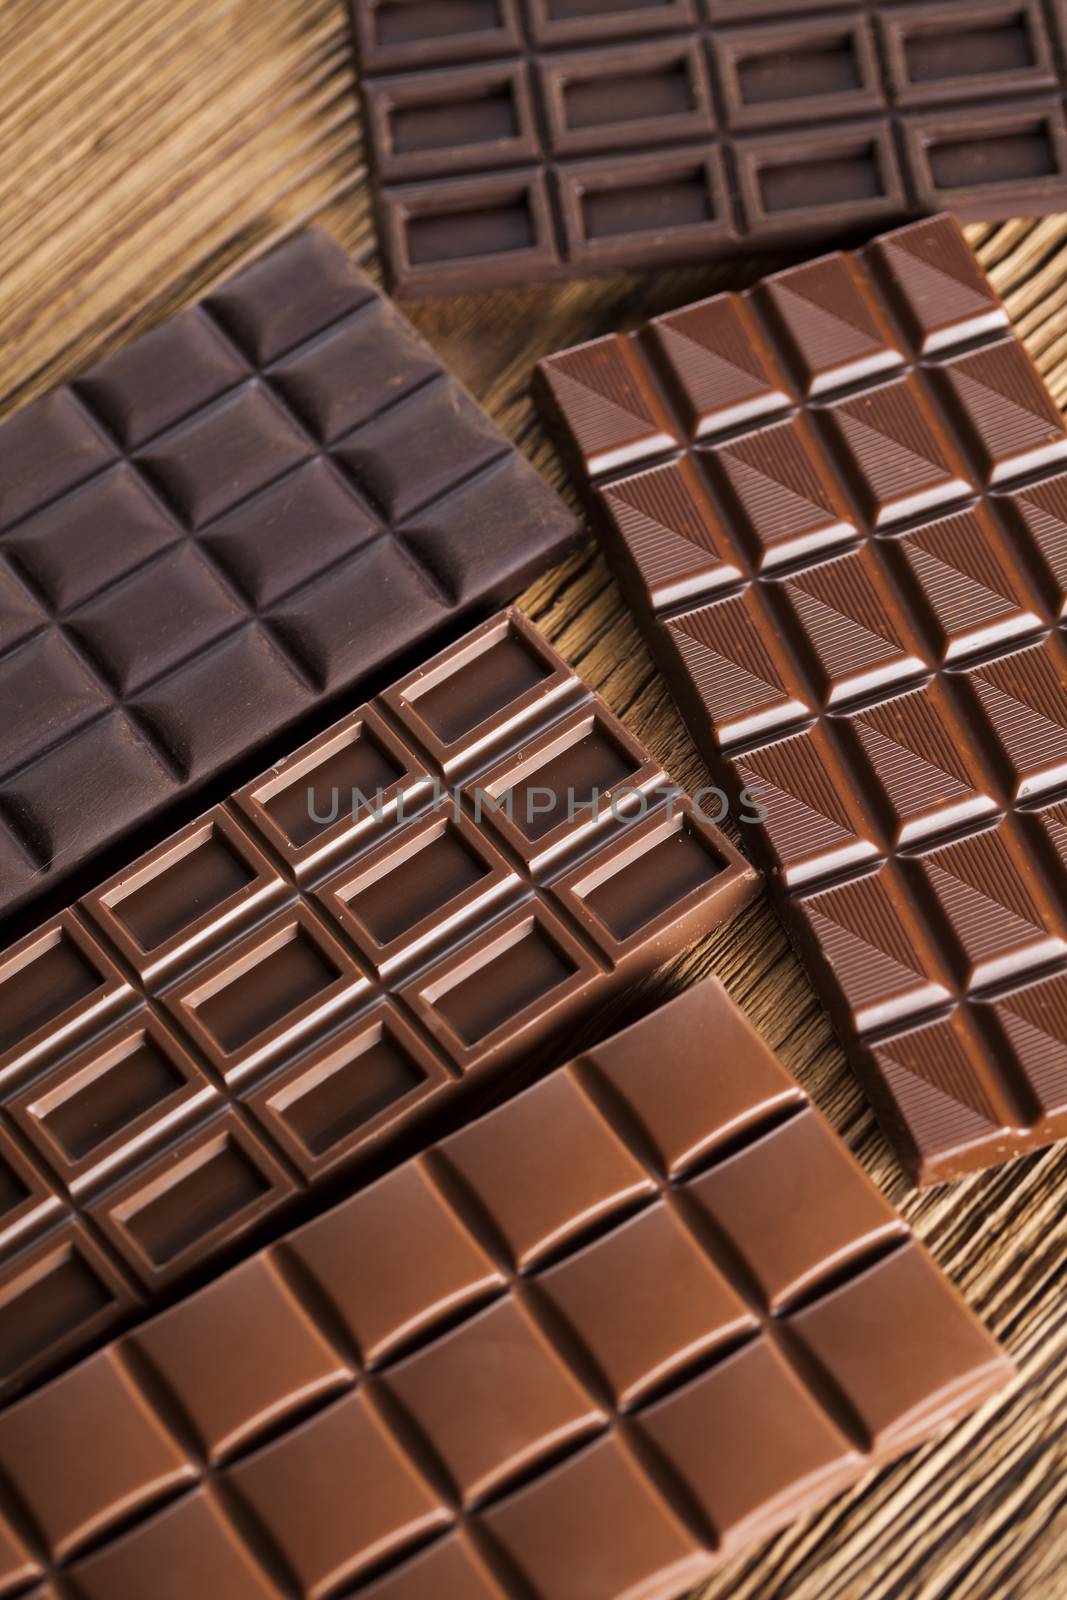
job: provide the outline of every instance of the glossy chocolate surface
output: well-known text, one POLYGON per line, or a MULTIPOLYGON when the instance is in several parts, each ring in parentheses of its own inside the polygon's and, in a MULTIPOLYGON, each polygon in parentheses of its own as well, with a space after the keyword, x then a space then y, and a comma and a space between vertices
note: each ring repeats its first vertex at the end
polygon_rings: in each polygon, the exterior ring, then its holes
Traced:
POLYGON ((56 884, 116 839, 417 645, 504 601, 561 554, 576 531, 573 517, 369 280, 324 233, 306 233, 0 427, 0 881, 0 915, 56 884))
POLYGON ((25 1382, 207 1263, 320 1183, 417 1134, 490 1075, 551 1043, 581 1015, 726 919, 755 895, 759 877, 720 833, 677 796, 659 766, 517 612, 501 614, 364 706, 0 957, 0 1391, 25 1382), (573 792, 573 814, 558 815, 549 800, 573 792))
POLYGON ((776 275, 744 296, 723 296, 658 319, 632 339, 609 337, 548 360, 538 378, 546 412, 594 496, 619 573, 697 742, 728 788, 758 797, 767 818, 743 831, 768 870, 786 919, 902 1161, 920 1182, 942 1181, 1067 1135, 1067 433, 1057 410, 954 222, 944 217, 891 234, 855 256, 837 255, 776 275))
POLYGON ((43 1576, 58 1563, 85 1600, 182 1600, 194 1593, 242 1600, 366 1595, 371 1600, 672 1599, 730 1557, 974 1408, 1010 1377, 1012 1365, 715 980, 707 980, 0 1415, 0 1514, 10 1573, 43 1576))
POLYGON ((552 0, 350 0, 377 197, 379 235, 394 287, 403 295, 433 295, 790 248, 854 237, 946 207, 968 221, 1060 211, 1067 202, 1067 141, 1063 17, 1058 0, 892 0, 552 0))

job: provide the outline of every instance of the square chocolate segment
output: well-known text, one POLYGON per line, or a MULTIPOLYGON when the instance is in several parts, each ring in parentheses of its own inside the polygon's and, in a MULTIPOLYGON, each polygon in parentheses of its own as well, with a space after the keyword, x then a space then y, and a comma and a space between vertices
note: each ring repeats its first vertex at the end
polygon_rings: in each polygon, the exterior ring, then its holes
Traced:
POLYGON ((363 1392, 348 1395, 227 1471, 227 1482, 267 1526, 306 1594, 326 1594, 388 1558, 397 1559, 449 1525, 449 1512, 418 1467, 411 1461, 385 1420, 363 1392))
POLYGON ((67 1059, 9 1102, 10 1114, 55 1175, 74 1192, 84 1188, 98 1170, 107 1168, 128 1145, 172 1131, 197 1110, 202 1111, 218 1100, 217 1090, 178 1039, 152 1013, 140 1012, 67 1059))
POLYGON ((519 889, 519 877, 480 828, 456 806, 446 802, 349 868, 327 880, 317 894, 328 915, 337 919, 379 973, 424 957, 428 949, 456 936, 464 924, 486 914, 491 903, 519 889))
POLYGON ((720 854, 720 836, 706 813, 680 807, 677 797, 662 808, 649 812, 604 846, 592 864, 584 863, 554 880, 549 895, 575 919, 610 964, 622 964, 648 939, 679 939, 687 927, 696 935, 702 925, 704 897, 718 887, 723 903, 746 896, 748 886, 731 878, 729 862, 720 854))
POLYGON ((519 611, 511 611, 474 630, 452 651, 418 669, 382 694, 383 701, 446 776, 465 772, 474 761, 483 766, 493 750, 518 740, 524 728, 541 719, 547 710, 573 702, 578 686, 573 676, 519 611))
POLYGON ((302 904, 291 911, 277 914, 266 926, 223 953, 167 994, 166 1005, 179 1027, 188 1031, 226 1081, 246 1080, 265 1060, 291 1047, 294 1038, 367 987, 367 975, 350 954, 302 904))
POLYGON ((563 1070, 490 1117, 449 1137, 439 1149, 447 1170, 456 1176, 487 1214, 515 1269, 524 1271, 612 1215, 623 1215, 638 1202, 654 1195, 654 1184, 570 1071, 563 1070))
POLYGON ((464 1600, 507 1600, 506 1592, 468 1534, 461 1528, 456 1528, 391 1570, 366 1592, 374 1600, 434 1600, 441 1595, 453 1593, 464 1596, 464 1600))
POLYGON ((400 1124, 416 1105, 437 1095, 454 1077, 440 1057, 430 1050, 394 1005, 387 1001, 331 1035, 325 1042, 246 1097, 246 1104, 281 1145, 309 1181, 374 1143, 394 1123, 400 1124))
POLYGON ((814 1291, 820 1277, 833 1276, 853 1259, 904 1236, 904 1229, 897 1216, 851 1162, 819 1118, 808 1110, 793 1118, 693 1182, 691 1191, 714 1225, 742 1257, 767 1307, 774 1311, 814 1291), (787 1212, 805 1217, 804 1236, 766 1220, 787 1212))
POLYGON ((828 1495, 854 1477, 861 1458, 835 1421, 772 1342, 759 1337, 680 1391, 652 1407, 642 1419, 642 1429, 694 1494, 725 1553, 795 1516, 813 1494, 828 1495))
MULTIPOLYGON (((941 1181, 1048 1144, 1067 1131, 1059 1083, 1067 1074, 1067 1055, 1055 1020, 1038 1041, 992 1021, 1001 985, 1020 990, 1067 967, 1067 847, 1054 808, 1067 781, 1067 654, 1062 629, 1067 591, 1067 428, 957 225, 946 216, 891 232, 851 255, 837 254, 777 273, 742 295, 722 295, 660 318, 630 336, 609 335, 542 363, 535 382, 548 421, 581 475, 639 621, 701 752, 731 799, 890 1139, 919 1183, 941 1181)), ((1041 8, 1020 0, 968 11, 939 4, 898 7, 880 20, 917 71, 979 83, 1047 62, 1041 8)))
POLYGON ((500 1048, 514 1048, 514 1040, 522 1039, 532 1044, 556 1031, 582 1004, 585 996, 599 983, 600 970, 593 958, 548 905, 536 899, 507 914, 399 990, 400 997, 462 1073, 485 1065, 500 1048))
POLYGON ((604 828, 610 820, 638 811, 646 794, 667 781, 662 770, 604 707, 578 710, 555 725, 540 740, 525 742, 519 754, 483 775, 466 792, 476 818, 498 833, 530 868, 537 869, 554 856, 571 852, 591 830, 604 828))
POLYGON ((647 1041, 656 1024, 630 1026, 581 1057, 582 1082, 599 1101, 621 1107, 631 1126, 638 1126, 646 1158, 662 1178, 677 1179, 706 1163, 714 1151, 723 1154, 739 1141, 748 1142, 804 1105, 804 1094, 738 1007, 724 1004, 714 985, 704 984, 670 1003, 670 1037, 677 1049, 670 1068, 671 1096, 662 1093, 662 1066, 658 1055, 649 1051, 647 1041), (715 1067, 710 1075, 704 1063, 709 1027, 714 1023, 715 1067))
POLYGON ((957 98, 989 97, 1017 93, 1021 87, 1049 88, 1056 84, 1051 42, 1039 0, 1010 0, 976 6, 963 17, 943 0, 929 0, 910 9, 892 7, 879 21, 896 98, 901 105, 935 104, 957 98))
POLYGON ((151 1288, 163 1284, 220 1238, 236 1238, 292 1191, 293 1184, 271 1152, 234 1111, 228 1111, 199 1134, 191 1136, 94 1204, 90 1212, 118 1251, 151 1288))
POLYGON ((717 1346, 733 1342, 758 1328, 757 1318, 705 1253, 671 1207, 655 1205, 545 1273, 540 1280, 544 1292, 586 1345, 600 1370, 608 1377, 617 1406, 628 1408, 688 1364, 698 1362, 717 1346))
POLYGON ((499 1492, 509 1479, 529 1472, 538 1462, 598 1431, 607 1417, 544 1336, 534 1319, 511 1297, 500 1300, 420 1352, 392 1367, 385 1381, 390 1392, 427 1435, 466 1505, 499 1492), (501 1408, 499 1394, 511 1390, 514 1403, 501 1408))
POLYGON ((238 805, 286 861, 294 875, 303 877, 329 856, 381 835, 400 818, 418 808, 430 785, 425 771, 371 706, 347 718, 287 761, 282 770, 254 782, 235 797, 238 805))
POLYGON ((981 1386, 983 1361, 995 1359, 971 1318, 960 1315, 960 1306, 926 1255, 913 1242, 798 1315, 791 1324, 799 1338, 845 1394, 862 1421, 873 1449, 901 1449, 926 1432, 973 1385, 981 1386), (865 1328, 873 1323, 886 1331, 884 1339, 856 1341, 857 1317, 865 1328), (937 1325, 939 1334, 936 1350, 929 1348, 921 1330, 937 1325))
POLYGON ((283 879, 266 856, 223 807, 215 809, 85 898, 86 911, 147 982, 165 973, 168 977, 204 953, 222 935, 229 936, 263 912, 265 904, 284 893, 283 879))
POLYGON ((132 1000, 132 991, 108 953, 94 942, 78 919, 67 911, 38 933, 32 934, 13 947, 0 962, 0 1080, 15 1080, 32 1062, 54 1051, 71 1031, 132 1000))
POLYGON ((135 1349, 168 1386, 192 1424, 205 1455, 214 1463, 249 1446, 260 1429, 276 1427, 286 1416, 349 1385, 352 1373, 265 1257, 258 1256, 212 1286, 209 1293, 196 1295, 177 1308, 174 1316, 157 1321, 136 1338, 135 1349), (234 1336, 219 1342, 218 1326, 226 1325, 234 1336))
POLYGON ((442 1192, 426 1164, 415 1160, 298 1231, 283 1247, 284 1257, 293 1259, 327 1300, 364 1365, 374 1368, 417 1338, 424 1338, 462 1309, 470 1310, 505 1290, 505 1278, 442 1192))

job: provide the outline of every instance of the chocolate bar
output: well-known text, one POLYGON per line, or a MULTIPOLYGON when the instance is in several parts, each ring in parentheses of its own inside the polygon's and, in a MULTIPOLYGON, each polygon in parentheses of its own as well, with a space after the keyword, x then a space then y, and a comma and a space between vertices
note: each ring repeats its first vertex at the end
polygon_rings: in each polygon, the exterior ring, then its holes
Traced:
POLYGON ((299 236, 195 305, 0 426, 0 886, 0 915, 60 881, 104 847, 376 671, 473 613, 493 609, 559 556, 577 531, 573 517, 401 317, 324 233, 299 236))
POLYGON ((1056 0, 847 4, 845 0, 423 0, 350 0, 383 255, 397 294, 429 296, 758 253, 850 240, 944 207, 969 222, 1045 214, 1067 206, 1066 72, 1063 10, 1056 0))
POLYGON ((360 1595, 374 1600, 612 1600, 676 1596, 734 1555, 971 1410, 1007 1381, 1013 1366, 715 980, 707 980, 0 1415, 1 1582, 41 1579, 59 1563, 83 1600, 200 1594, 243 1600, 360 1595))
POLYGON ((547 361, 538 378, 545 410, 589 487, 625 588, 703 754, 729 792, 759 799, 764 821, 744 831, 768 871, 784 916, 901 1160, 919 1183, 937 1182, 1045 1145, 1067 1133, 1067 545, 1067 436, 1059 413, 954 222, 944 217, 887 235, 856 256, 836 255, 772 276, 744 296, 724 295, 656 320, 634 338, 604 338, 547 361))
POLYGON ((0 957, 0 1394, 59 1360, 235 1245, 330 1177, 381 1157, 505 1066, 517 1066, 606 998, 723 921, 755 895, 758 875, 517 612, 495 617, 126 869, 0 957))

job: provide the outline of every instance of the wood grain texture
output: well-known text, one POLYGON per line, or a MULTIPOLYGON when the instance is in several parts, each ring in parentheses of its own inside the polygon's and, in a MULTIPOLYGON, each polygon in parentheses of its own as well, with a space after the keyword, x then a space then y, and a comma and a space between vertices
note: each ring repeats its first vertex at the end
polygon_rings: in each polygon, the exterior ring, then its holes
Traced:
MULTIPOLYGON (((377 273, 343 0, 0 0, 0 412, 8 412, 196 297, 207 285, 310 220, 325 226, 377 273)), ((1053 1150, 920 1198, 902 1180, 776 920, 760 903, 658 984, 659 992, 715 969, 1021 1365, 1021 1378, 1006 1396, 966 1423, 728 1568, 701 1596, 745 1600, 1005 1600, 1067 1597, 1067 1149, 1053 1150)), ((412 319, 539 466, 557 483, 561 470, 534 419, 526 388, 532 363, 543 354, 753 278, 767 262, 746 269, 696 270, 489 296, 414 309, 412 319)), ((702 770, 600 556, 590 542, 524 597, 528 613, 684 783, 704 782, 702 770)), ((1067 401, 1067 216, 972 231, 972 237, 1057 399, 1067 401)))

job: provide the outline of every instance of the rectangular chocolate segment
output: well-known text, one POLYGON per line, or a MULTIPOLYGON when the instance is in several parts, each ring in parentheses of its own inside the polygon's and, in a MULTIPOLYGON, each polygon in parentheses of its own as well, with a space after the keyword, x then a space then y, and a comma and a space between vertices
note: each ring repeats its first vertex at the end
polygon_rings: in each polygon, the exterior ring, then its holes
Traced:
POLYGON ((0 1549, 13 1577, 44 1580, 58 1567, 84 1600, 142 1600, 165 1570, 174 1592, 253 1600, 346 1595, 383 1600, 556 1600, 574 1594, 671 1600, 731 1557, 978 1406, 1008 1380, 1013 1366, 716 981, 709 979, 0 1414, 0 1549))
POLYGON ((582 1014, 730 916, 756 894, 758 874, 670 783, 658 765, 518 613, 499 614, 0 956, 0 1393, 10 1390, 237 1243, 319 1184, 423 1131, 477 1083, 552 1041, 582 1014))
POLYGON ((722 257, 851 238, 946 207, 971 222, 1053 212, 1067 203, 1067 136, 1062 8, 1053 0, 918 0, 848 5, 846 0, 495 0, 472 5, 448 0, 350 0, 383 252, 396 293, 425 296, 722 257))
POLYGON ((207 297, 0 425, 0 890, 0 915, 59 882, 108 844, 415 646, 506 600, 562 552, 576 530, 571 514, 369 281, 324 233, 302 234, 207 297))
POLYGON ((937 1182, 1047 1144, 1067 1133, 1067 439, 1060 415, 954 222, 943 217, 886 236, 855 256, 836 255, 778 274, 743 296, 725 295, 657 319, 634 338, 604 338, 543 363, 537 383, 547 416, 590 490, 621 578, 701 750, 743 808, 758 800, 763 821, 744 830, 767 869, 784 915, 892 1141, 917 1181, 937 1182))

